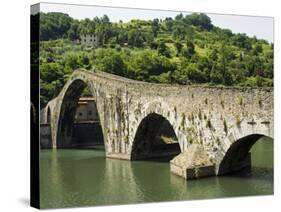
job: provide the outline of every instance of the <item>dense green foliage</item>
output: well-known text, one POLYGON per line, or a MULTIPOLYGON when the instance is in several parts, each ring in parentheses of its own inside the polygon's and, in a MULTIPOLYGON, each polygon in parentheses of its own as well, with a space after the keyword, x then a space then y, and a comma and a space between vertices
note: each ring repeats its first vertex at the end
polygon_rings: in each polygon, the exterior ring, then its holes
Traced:
POLYGON ((87 19, 78 21, 63 13, 42 13, 40 17, 41 24, 40 31, 40 37, 41 41, 40 50, 41 98, 43 105, 52 98, 56 96, 73 70, 81 67, 89 69, 108 72, 134 79, 151 82, 187 84, 198 83, 211 84, 249 86, 273 86, 273 45, 264 40, 249 37, 245 34, 236 34, 227 29, 222 29, 213 25, 209 17, 204 14, 178 15, 174 18, 147 20, 132 20, 126 23, 121 22, 112 23, 106 15, 100 18, 87 19), (85 48, 73 41, 79 38, 81 34, 96 34, 99 39, 99 47, 94 49, 85 48))

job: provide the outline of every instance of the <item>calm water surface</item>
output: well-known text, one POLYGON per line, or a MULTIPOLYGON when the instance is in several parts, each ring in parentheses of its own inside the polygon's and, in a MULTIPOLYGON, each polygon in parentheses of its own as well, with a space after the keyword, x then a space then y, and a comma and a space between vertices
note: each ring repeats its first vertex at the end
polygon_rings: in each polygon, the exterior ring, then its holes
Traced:
POLYGON ((187 181, 170 173, 168 162, 146 161, 130 161, 111 159, 105 158, 103 149, 99 148, 92 150, 42 150, 40 157, 40 183, 41 195, 40 197, 42 208, 72 207, 77 206, 104 205, 163 201, 184 200, 200 199, 254 195, 264 195, 273 194, 273 140, 261 139, 252 147, 252 172, 247 174, 237 174, 229 176, 212 177, 195 180, 187 181))

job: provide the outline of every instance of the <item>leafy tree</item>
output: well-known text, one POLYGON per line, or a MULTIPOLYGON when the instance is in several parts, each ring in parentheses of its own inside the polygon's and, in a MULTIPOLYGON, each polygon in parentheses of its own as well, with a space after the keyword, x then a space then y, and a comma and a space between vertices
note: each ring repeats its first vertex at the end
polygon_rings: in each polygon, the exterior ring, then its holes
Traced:
POLYGON ((177 22, 173 25, 172 30, 172 34, 173 38, 179 40, 183 40, 185 38, 186 34, 186 29, 184 25, 182 24, 180 23, 182 22, 177 22))
POLYGON ((182 13, 179 14, 175 16, 175 20, 179 21, 183 19, 184 17, 182 13))
POLYGON ((221 72, 223 79, 227 74, 227 67, 228 59, 229 49, 226 45, 225 42, 222 42, 220 47, 220 51, 219 64, 220 68, 222 73, 221 72))
POLYGON ((188 52, 192 55, 195 53, 195 48, 194 44, 190 41, 187 41, 186 45, 187 47, 188 52))
POLYGON ((215 61, 219 60, 218 59, 218 50, 215 48, 216 49, 212 49, 209 56, 210 60, 215 61))
POLYGON ((97 70, 115 74, 123 76, 126 72, 126 66, 123 60, 122 56, 120 52, 114 49, 97 49, 99 50, 95 51, 94 57, 94 61, 95 67, 97 70))
POLYGON ((173 23, 173 19, 169 17, 170 18, 166 18, 164 22, 165 26, 166 26, 166 30, 168 31, 172 31, 173 23))
POLYGON ((74 52, 70 52, 66 54, 65 54, 63 58, 62 59, 62 63, 66 70, 67 68, 68 72, 71 72, 71 70, 74 70, 79 68, 78 55, 78 54, 74 52))
POLYGON ((191 58, 195 53, 195 48, 194 44, 190 41, 188 40, 186 43, 186 48, 183 48, 182 53, 183 56, 187 58, 191 58))
POLYGON ((120 45, 124 45, 123 44, 128 42, 128 33, 122 28, 120 29, 119 30, 117 34, 117 41, 120 45))
POLYGON ((142 31, 140 31, 136 29, 131 29, 128 33, 128 44, 132 46, 139 47, 143 47, 143 43, 144 41, 143 36, 141 32, 142 31))
POLYGON ((253 76, 246 78, 246 79, 243 83, 239 84, 243 86, 256 87, 272 87, 273 85, 273 81, 271 79, 260 77, 254 77, 253 76))
POLYGON ((62 38, 67 36, 67 33, 70 28, 73 21, 73 20, 69 15, 61 13, 53 12, 49 13, 40 13, 40 40, 48 40, 62 38))
POLYGON ((233 44, 241 48, 243 48, 249 51, 252 48, 250 39, 249 39, 245 33, 239 33, 237 34, 232 38, 233 42, 233 44))
POLYGON ((75 70, 79 68, 83 68, 90 69, 91 67, 91 65, 89 57, 85 52, 77 52, 71 51, 73 52, 69 52, 64 55, 61 61, 61 63, 64 68, 65 75, 66 74, 71 74, 73 70, 75 70))
POLYGON ((76 21, 72 23, 70 28, 68 32, 68 39, 71 40, 76 40, 80 38, 79 27, 79 22, 76 21))
POLYGON ((152 41, 152 43, 151 41, 149 45, 151 49, 156 50, 157 50, 158 46, 158 42, 154 41, 152 41))
POLYGON ((62 68, 59 64, 55 63, 44 63, 40 65, 40 101, 42 105, 42 107, 51 99, 55 97, 60 91, 63 86, 64 82, 64 73, 62 68))
POLYGON ((261 52, 262 54, 263 49, 261 44, 258 43, 254 46, 253 51, 253 55, 258 56, 261 52))
POLYGON ((40 65, 40 79, 47 82, 51 82, 57 80, 63 80, 64 74, 62 67, 59 64, 55 63, 44 63, 40 65))
POLYGON ((157 37, 157 35, 160 29, 159 20, 160 19, 153 19, 151 26, 151 27, 154 37, 157 37))
POLYGON ((186 26, 185 29, 185 39, 186 39, 192 42, 194 40, 195 34, 194 28, 191 26, 186 26))
POLYGON ((171 83, 172 81, 172 72, 170 71, 162 73, 159 75, 153 75, 149 77, 149 81, 151 82, 162 83, 171 83))
POLYGON ((177 42, 177 40, 174 44, 175 47, 177 52, 177 56, 180 54, 183 47, 183 44, 181 42, 177 42))
POLYGON ((78 28, 79 34, 82 35, 91 34, 95 34, 97 25, 96 21, 92 21, 88 18, 85 19, 80 21, 78 28))
POLYGON ((230 69, 227 69, 224 73, 223 80, 223 84, 226 85, 230 86, 233 85, 234 81, 232 73, 228 70, 230 69))
POLYGON ((157 49, 159 53, 160 54, 167 57, 170 57, 170 50, 169 49, 164 42, 160 42, 158 45, 157 49))
POLYGON ((186 19, 188 19, 191 23, 192 24, 196 26, 199 26, 206 30, 210 31, 213 27, 212 22, 211 24, 211 20, 206 14, 202 13, 198 14, 199 13, 192 13, 191 15, 187 16, 186 15, 186 19))
POLYGON ((194 83, 201 83, 206 82, 206 75, 201 71, 197 68, 196 64, 193 63, 189 64, 189 65, 186 70, 187 76, 190 81, 194 83))
POLYGON ((110 20, 108 16, 107 15, 103 15, 101 19, 101 23, 106 24, 110 24, 110 20))
POLYGON ((199 57, 197 64, 197 68, 203 72, 205 80, 204 82, 210 82, 210 75, 212 68, 212 62, 208 57, 204 56, 203 57, 199 57))
POLYGON ((100 20, 100 24, 98 25, 97 32, 96 32, 100 39, 103 41, 102 44, 106 43, 112 35, 113 34, 112 31, 112 26, 108 16, 106 15, 104 15, 100 20))
POLYGON ((172 64, 165 56, 161 56, 156 52, 158 51, 148 50, 142 50, 144 51, 137 52, 132 55, 131 56, 129 62, 128 60, 129 71, 134 74, 132 74, 133 78, 140 80, 148 80, 150 76, 155 75, 159 75, 166 72, 174 70, 175 68, 174 64, 172 64))
POLYGON ((210 79, 211 83, 218 84, 223 84, 223 76, 219 66, 215 63, 214 63, 211 70, 210 79))

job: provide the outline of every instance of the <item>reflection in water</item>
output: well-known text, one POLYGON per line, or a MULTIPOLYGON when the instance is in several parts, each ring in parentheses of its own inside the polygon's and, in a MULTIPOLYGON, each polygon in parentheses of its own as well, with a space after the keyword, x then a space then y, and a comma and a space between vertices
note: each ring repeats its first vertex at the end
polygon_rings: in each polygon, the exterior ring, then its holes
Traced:
POLYGON ((120 161, 120 160, 105 158, 105 168, 104 177, 101 183, 102 191, 97 195, 100 200, 98 204, 113 204, 111 203, 117 204, 128 203, 136 202, 136 200, 139 202, 143 202, 142 192, 139 189, 133 174, 131 167, 130 161, 120 161))
POLYGON ((180 200, 201 199, 222 197, 273 194, 273 141, 264 139, 257 142, 251 150, 253 167, 251 173, 239 173, 225 176, 204 178, 199 180, 186 181, 183 179, 170 173, 169 167, 169 163, 158 161, 130 161, 111 159, 105 158, 103 149, 81 150, 42 150, 40 157, 40 173, 41 203, 43 208, 56 207, 120 204, 131 203, 161 201, 180 200))

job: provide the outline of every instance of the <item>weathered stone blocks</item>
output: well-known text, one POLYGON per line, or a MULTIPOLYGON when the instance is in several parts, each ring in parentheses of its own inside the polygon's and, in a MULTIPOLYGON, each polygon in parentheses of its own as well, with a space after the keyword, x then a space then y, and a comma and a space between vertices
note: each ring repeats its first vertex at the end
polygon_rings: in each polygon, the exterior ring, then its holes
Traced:
POLYGON ((198 178, 215 175, 215 165, 210 157, 201 144, 193 144, 190 146, 183 152, 170 161, 170 170, 172 173, 182 177, 186 179, 191 179, 198 178))
MULTIPOLYGON (((176 174, 187 179, 208 176, 218 174, 220 169, 224 172, 230 172, 250 164, 248 158, 241 158, 240 162, 233 158, 239 159, 242 151, 244 157, 254 141, 244 139, 252 135, 273 137, 274 122, 273 113, 274 97, 272 88, 221 87, 196 85, 186 86, 149 83, 132 80, 106 73, 85 71, 87 70, 75 70, 56 99, 49 102, 46 108, 40 117, 43 123, 48 119, 48 108, 50 108, 50 123, 52 148, 61 148, 73 133, 65 123, 72 123, 72 104, 79 95, 78 91, 82 91, 83 86, 88 86, 92 94, 96 99, 97 106, 104 139, 106 156, 111 157, 132 160, 134 151, 135 143, 139 140, 135 138, 143 120, 153 113, 164 118, 170 123, 182 153, 171 161, 171 171, 176 174), (240 151, 229 151, 237 141, 243 139, 240 151), (224 160, 228 152, 234 152, 230 154, 231 160, 224 160)), ((172 150, 168 148, 161 152, 167 153, 172 150)), ((158 124, 152 124, 151 128, 155 128, 158 124)), ((146 139, 152 134, 148 132, 146 139)))

